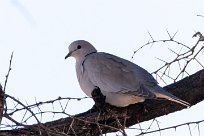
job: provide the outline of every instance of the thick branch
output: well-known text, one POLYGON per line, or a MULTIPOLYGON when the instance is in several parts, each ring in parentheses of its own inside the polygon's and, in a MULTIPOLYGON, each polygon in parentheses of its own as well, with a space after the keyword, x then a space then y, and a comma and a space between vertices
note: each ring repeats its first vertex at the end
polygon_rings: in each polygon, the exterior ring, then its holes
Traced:
MULTIPOLYGON (((84 113, 77 115, 73 117, 69 117, 46 123, 38 125, 34 125, 19 129, 12 130, 8 130, 0 131, 0 136, 11 136, 16 135, 14 136, 27 135, 43 135, 56 136, 61 135, 61 136, 65 135, 69 135, 86 136, 93 135, 95 136, 100 135, 102 129, 102 133, 113 132, 120 130, 122 128, 121 124, 127 127, 131 126, 138 123, 138 122, 142 122, 161 116, 177 111, 184 109, 185 107, 176 103, 164 100, 148 100, 143 103, 132 105, 125 108, 117 108, 109 106, 106 107, 108 112, 99 115, 98 111, 92 111, 90 110, 84 113)), ((172 84, 165 87, 165 89, 182 99, 188 102, 192 105, 194 105, 200 101, 204 100, 204 69, 198 72, 177 82, 172 84)))
POLYGON ((0 83, 0 124, 1 124, 3 112, 4 110, 4 92, 0 83))

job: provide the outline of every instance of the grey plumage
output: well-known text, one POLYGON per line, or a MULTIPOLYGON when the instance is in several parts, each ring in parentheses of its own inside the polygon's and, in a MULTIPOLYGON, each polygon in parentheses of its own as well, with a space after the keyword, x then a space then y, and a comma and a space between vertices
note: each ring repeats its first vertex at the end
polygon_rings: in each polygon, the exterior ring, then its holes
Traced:
POLYGON ((86 95, 91 96, 91 92, 96 86, 99 87, 103 95, 106 96, 106 102, 112 105, 119 107, 124 107, 135 103, 142 102, 146 99, 153 99, 162 98, 179 103, 186 106, 189 106, 189 103, 186 102, 169 93, 159 86, 153 76, 144 69, 137 65, 129 61, 119 57, 106 53, 102 52, 98 52, 89 42, 82 40, 78 40, 70 44, 69 49, 69 53, 65 58, 72 56, 76 59, 76 71, 78 80, 81 88, 85 93, 86 95))

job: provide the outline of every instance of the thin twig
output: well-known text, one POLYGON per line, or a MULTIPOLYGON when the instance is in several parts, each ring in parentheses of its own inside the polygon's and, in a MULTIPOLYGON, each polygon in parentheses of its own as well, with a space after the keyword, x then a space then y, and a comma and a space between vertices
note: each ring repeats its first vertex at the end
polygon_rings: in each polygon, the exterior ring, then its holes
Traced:
POLYGON ((31 109, 26 106, 21 102, 12 96, 5 94, 5 98, 6 97, 10 98, 18 103, 22 106, 32 114, 36 120, 38 124, 41 124, 37 117, 36 118, 35 114, 30 110, 31 109))
POLYGON ((199 53, 204 49, 204 46, 199 47, 199 43, 202 41, 204 41, 204 37, 200 32, 196 32, 193 36, 193 37, 197 37, 199 38, 193 47, 188 46, 180 42, 176 41, 173 39, 177 33, 177 31, 172 37, 168 31, 167 32, 169 39, 159 40, 154 40, 152 35, 148 32, 150 36, 152 41, 147 43, 143 45, 138 49, 135 51, 132 57, 133 57, 135 53, 136 53, 143 48, 148 45, 160 42, 173 42, 179 44, 177 45, 181 45, 181 48, 178 53, 175 51, 169 48, 168 49, 176 55, 174 59, 172 61, 168 62, 160 58, 156 58, 159 60, 163 62, 164 63, 163 66, 162 66, 153 72, 151 73, 154 74, 157 76, 159 71, 163 71, 161 76, 160 77, 162 80, 163 76, 166 76, 171 79, 175 82, 181 77, 182 79, 186 74, 189 75, 186 69, 187 69, 187 65, 188 67, 190 63, 195 60, 202 68, 204 68, 203 64, 196 58, 199 53), (179 66, 180 71, 176 76, 175 78, 170 77, 170 66, 174 64, 178 64, 179 66), (188 50, 182 53, 181 54, 181 50, 184 48, 188 50), (183 63, 184 63, 184 66, 180 65, 183 63))
POLYGON ((6 79, 4 85, 3 91, 5 92, 7 83, 8 82, 8 78, 11 70, 11 66, 13 57, 13 52, 12 52, 9 63, 9 67, 8 72, 6 76, 6 79))
POLYGON ((140 136, 146 134, 153 133, 166 130, 171 129, 175 129, 181 126, 183 126, 193 124, 198 124, 204 122, 204 120, 200 120, 200 121, 189 122, 181 124, 168 127, 164 128, 162 128, 155 130, 147 132, 144 132, 137 135, 135 136, 140 136))

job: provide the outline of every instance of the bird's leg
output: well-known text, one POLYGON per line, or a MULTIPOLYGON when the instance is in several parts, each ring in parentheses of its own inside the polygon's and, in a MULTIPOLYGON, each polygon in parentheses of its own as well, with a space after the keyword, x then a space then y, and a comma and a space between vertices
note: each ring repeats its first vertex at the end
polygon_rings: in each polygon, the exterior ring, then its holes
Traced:
POLYGON ((95 88, 92 92, 91 94, 93 99, 95 103, 95 106, 94 104, 93 108, 97 108, 98 110, 103 111, 105 107, 105 102, 106 96, 104 96, 101 92, 100 88, 99 87, 95 87, 95 88))

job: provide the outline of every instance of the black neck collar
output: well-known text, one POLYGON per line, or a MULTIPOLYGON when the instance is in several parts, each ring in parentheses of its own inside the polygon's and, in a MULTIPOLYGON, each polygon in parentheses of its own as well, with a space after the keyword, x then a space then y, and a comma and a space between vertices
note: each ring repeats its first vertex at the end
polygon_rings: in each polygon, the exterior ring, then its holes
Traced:
POLYGON ((84 56, 85 57, 86 57, 92 54, 98 52, 96 51, 89 53, 84 56))

